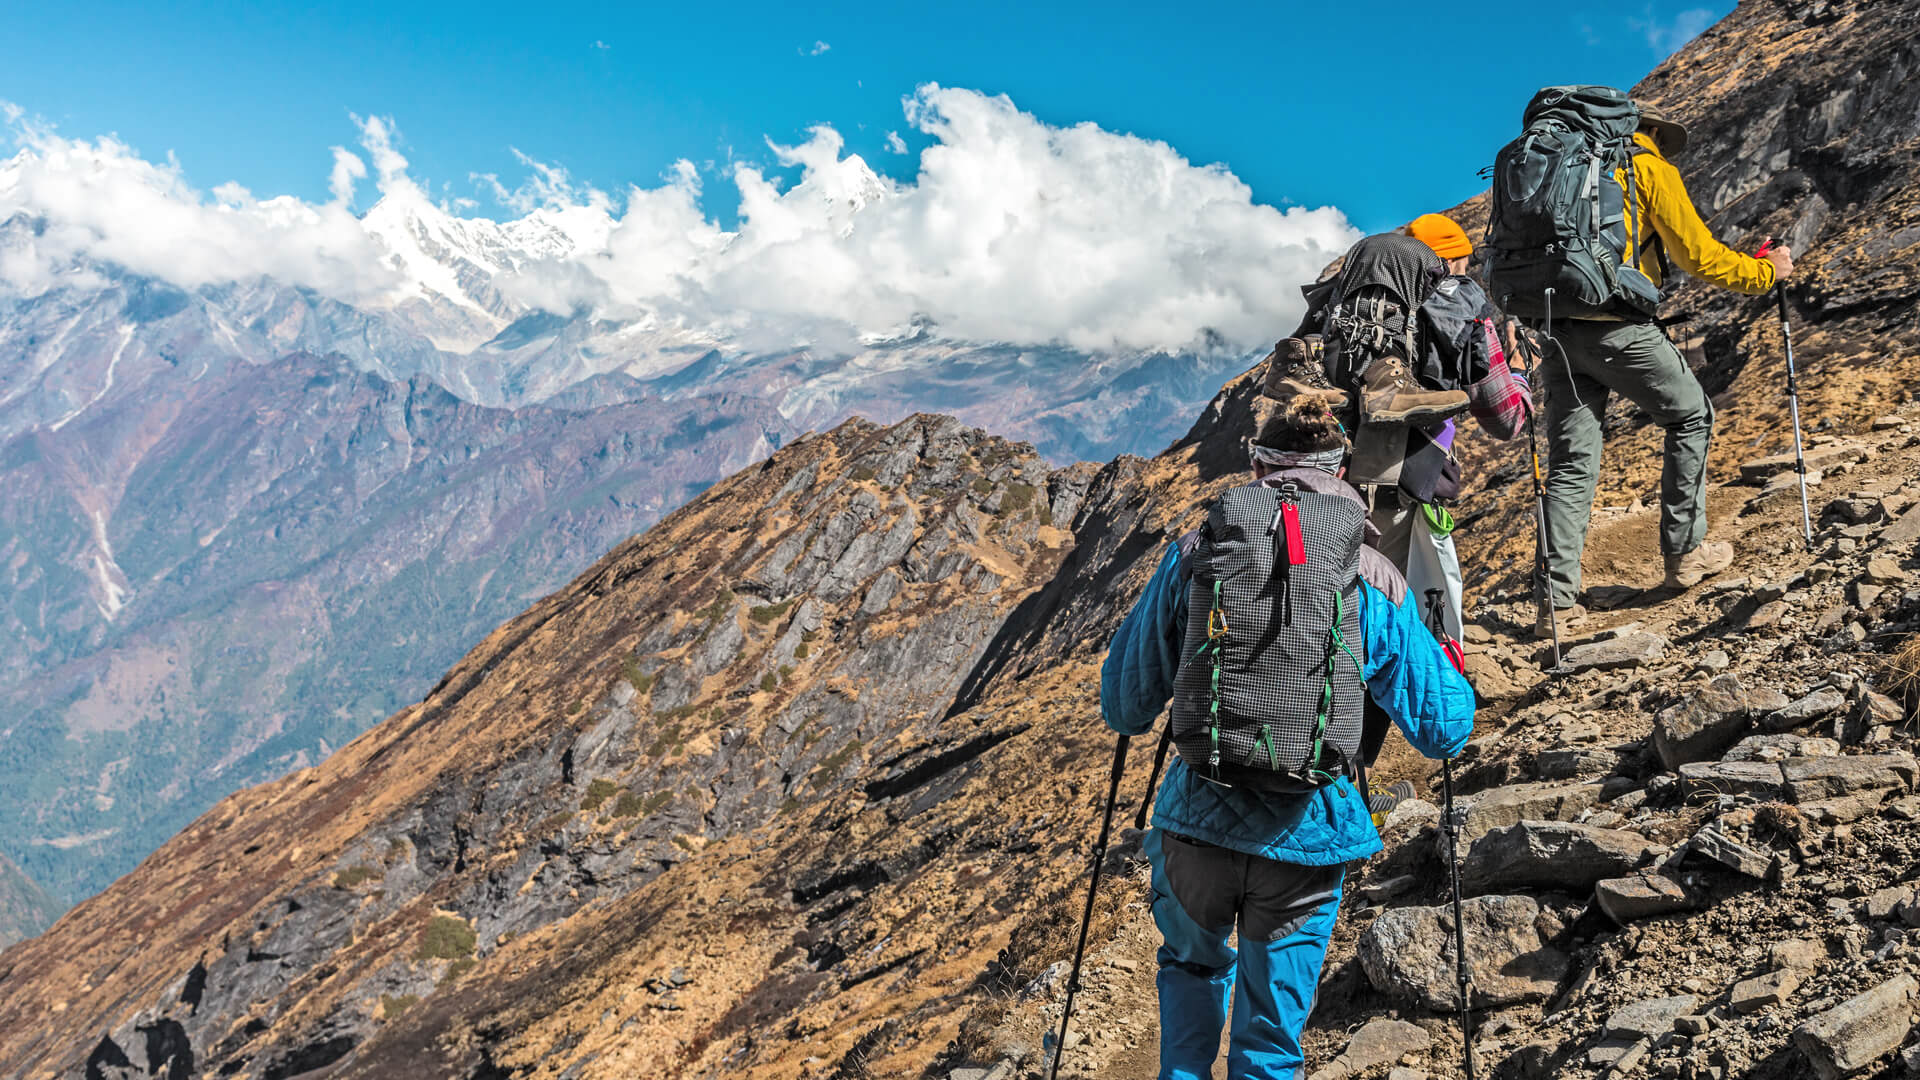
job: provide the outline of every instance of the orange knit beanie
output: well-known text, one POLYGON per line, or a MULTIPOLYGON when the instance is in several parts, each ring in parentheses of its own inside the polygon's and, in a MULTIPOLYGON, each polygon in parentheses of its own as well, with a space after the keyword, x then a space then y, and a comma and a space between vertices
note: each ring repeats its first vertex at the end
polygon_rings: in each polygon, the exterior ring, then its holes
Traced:
POLYGON ((1439 214, 1429 213, 1416 218, 1408 227, 1412 236, 1428 245, 1442 259, 1451 259, 1470 255, 1474 248, 1461 227, 1448 217, 1439 214))

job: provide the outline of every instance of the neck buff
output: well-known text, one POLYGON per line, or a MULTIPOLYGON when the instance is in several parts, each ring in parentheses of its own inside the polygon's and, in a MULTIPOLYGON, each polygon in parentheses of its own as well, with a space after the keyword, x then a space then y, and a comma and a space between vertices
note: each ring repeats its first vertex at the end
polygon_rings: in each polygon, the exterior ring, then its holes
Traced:
POLYGON ((1312 468, 1336 475, 1347 454, 1344 446, 1327 450, 1305 451, 1283 451, 1255 444, 1249 447, 1250 458, 1253 463, 1274 468, 1312 468))

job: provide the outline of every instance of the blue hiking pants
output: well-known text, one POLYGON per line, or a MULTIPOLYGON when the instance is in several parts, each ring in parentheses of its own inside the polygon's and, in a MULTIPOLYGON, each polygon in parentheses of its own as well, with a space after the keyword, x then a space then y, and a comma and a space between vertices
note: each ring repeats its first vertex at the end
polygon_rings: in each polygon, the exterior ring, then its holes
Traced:
POLYGON ((1295 1080, 1306 1075, 1300 1038, 1312 1009, 1341 894, 1344 866, 1314 867, 1289 864, 1187 840, 1155 828, 1144 843, 1152 868, 1153 916, 1163 938, 1157 980, 1160 1015, 1160 1080, 1210 1080, 1232 997, 1228 1075, 1231 1080, 1295 1080), (1228 942, 1236 927, 1240 933, 1237 951, 1228 942))

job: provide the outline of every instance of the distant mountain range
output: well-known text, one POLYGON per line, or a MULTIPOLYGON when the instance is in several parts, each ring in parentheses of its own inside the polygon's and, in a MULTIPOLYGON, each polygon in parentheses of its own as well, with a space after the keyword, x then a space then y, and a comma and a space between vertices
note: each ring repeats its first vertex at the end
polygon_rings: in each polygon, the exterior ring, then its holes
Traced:
MULTIPOLYGON (((28 874, 65 903, 96 892, 225 793, 312 762, 412 699, 489 630, 706 487, 804 433, 861 414, 884 422, 935 409, 1031 442, 1053 462, 1158 451, 1184 431, 1198 405, 1251 358, 1242 353, 1089 355, 1066 348, 952 343, 927 322, 837 348, 754 348, 737 334, 542 310, 512 296, 525 269, 604 242, 610 219, 587 207, 538 211, 510 223, 455 217, 408 188, 391 192, 361 218, 402 283, 378 304, 352 305, 268 278, 185 290, 106 262, 75 261, 35 296, 0 295, 0 577, 9 597, 0 617, 0 788, 21 794, 0 804, 0 838, 28 874)), ((47 223, 22 213, 0 223, 0 259, 35 250, 47 223)), ((833 189, 849 222, 870 193, 843 175, 833 189)))

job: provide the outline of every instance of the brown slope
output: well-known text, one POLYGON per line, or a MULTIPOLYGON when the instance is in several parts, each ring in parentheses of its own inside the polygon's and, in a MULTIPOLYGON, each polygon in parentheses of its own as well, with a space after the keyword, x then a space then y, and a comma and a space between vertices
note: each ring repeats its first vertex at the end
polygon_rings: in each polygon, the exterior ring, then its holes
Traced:
MULTIPOLYGON (((1248 403, 1244 381, 1221 397, 1190 439, 1155 463, 1121 458, 1076 496, 1085 474, 1047 478, 1057 521, 1075 508, 1071 554, 1038 553, 992 597, 993 613, 948 646, 962 662, 934 667, 899 652, 857 667, 880 643, 951 626, 960 597, 947 593, 919 621, 826 617, 824 627, 846 691, 909 693, 930 669, 942 677, 914 708, 836 725, 832 740, 779 739, 782 698, 736 697, 745 743, 803 780, 833 762, 847 773, 817 793, 803 782, 786 813, 689 815, 632 831, 654 862, 636 872, 620 824, 569 812, 591 771, 565 768, 565 746, 660 746, 667 760, 710 763, 688 773, 664 773, 629 749, 600 760, 643 801, 667 779, 674 798, 718 808, 756 766, 709 731, 675 754, 659 718, 594 691, 578 719, 563 719, 570 688, 603 677, 626 655, 686 661, 683 621, 763 556, 716 523, 749 520, 773 489, 752 472, 716 489, 700 514, 674 519, 487 642, 436 696, 348 749, 321 788, 363 786, 340 797, 338 820, 292 784, 237 798, 235 806, 276 793, 333 839, 283 887, 252 886, 247 873, 284 873, 238 845, 222 848, 232 881, 258 890, 190 935, 165 930, 166 959, 136 949, 105 910, 48 936, 69 950, 91 935, 84 965, 40 977, 55 952, 8 952, 0 1062, 71 1062, 105 1031, 132 1047, 133 1025, 161 1014, 191 1035, 202 1062, 256 1075, 331 1062, 333 1074, 542 1075, 911 1074, 926 1066, 972 1009, 1007 997, 1061 953, 1062 915, 1101 796, 1109 743, 1094 720, 1097 658, 1163 540, 1187 522, 1203 486, 1226 482, 1248 403), (434 906, 478 925, 479 965, 445 983, 449 961, 414 959, 434 906), (658 642, 620 618, 695 576, 658 642), (172 1003, 171 987, 199 947, 216 948, 197 1013, 172 1003), (348 919, 370 912, 349 946, 276 952, 348 919), (13 1003, 51 998, 50 986, 85 987, 62 1015, 13 1003), (362 865, 381 876, 329 891, 322 875, 362 865), (260 1029, 249 1038, 239 1003, 259 998, 260 1029), (390 913, 380 886, 412 896, 390 913), (88 984, 81 970, 125 964, 88 984), (557 881, 533 872, 540 865, 568 867, 557 881), (564 811, 544 845, 532 836, 564 811)), ((1835 6, 1847 22, 1805 29, 1768 5, 1751 3, 1675 64, 1708 64, 1718 50, 1777 40, 1810 58, 1857 40, 1898 58, 1906 5, 1885 6, 1890 24, 1835 6)), ((1767 420, 1766 386, 1728 352, 1728 407, 1767 420)), ((112 897, 135 910, 196 834, 191 830, 112 897)), ((1888 341, 1856 305, 1832 308, 1831 340, 1888 341)), ((758 658, 703 685, 694 703, 708 709, 762 668, 758 658)), ((823 457, 818 484, 863 485, 849 450, 823 457)), ((1841 237, 1879 224, 1858 207, 1820 226, 1841 237)), ((1616 441, 1618 459, 1641 462, 1651 448, 1644 432, 1616 441)), ((692 684, 661 683, 648 704, 684 704, 692 684)), ((1875 319, 1912 300, 1890 284, 1875 319)), ((1805 346, 1814 367, 1838 355, 1816 338, 1805 346)), ((808 440, 775 460, 797 476, 808 440)), ((743 641, 761 642, 751 618, 734 617, 743 641)), ((1492 515, 1468 537, 1501 538, 1492 515)), ((1879 408, 1868 387, 1854 386, 1861 408, 1879 408)), ((1125 790, 1136 800, 1144 771, 1136 765, 1125 790)), ((1904 205, 1892 190, 1869 209, 1904 205)))
MULTIPOLYGON (((74 1066, 108 1039, 128 1053, 154 1023, 174 1025, 202 1067, 232 1065, 244 1075, 289 1075, 340 1059, 383 1028, 396 1038, 430 1020, 432 1009, 399 1010, 449 979, 449 962, 418 957, 430 925, 498 973, 541 953, 539 929, 623 896, 642 910, 660 899, 640 886, 666 874, 666 897, 692 897, 758 828, 794 843, 830 801, 848 797, 842 773, 877 774, 860 798, 910 790, 1023 729, 1019 725, 945 720, 950 704, 1001 620, 1033 583, 1049 577, 1068 535, 1049 523, 1074 512, 1090 470, 1051 471, 1026 447, 990 439, 945 418, 916 418, 887 430, 855 421, 727 481, 488 638, 427 697, 314 768, 228 799, 100 897, 77 908, 49 934, 0 956, 0 1062, 26 1076, 74 1066)), ((777 888, 837 892, 830 867, 819 882, 777 888)), ((461 986, 492 986, 475 968, 461 986)), ((926 860, 911 843, 899 858, 926 860)))

